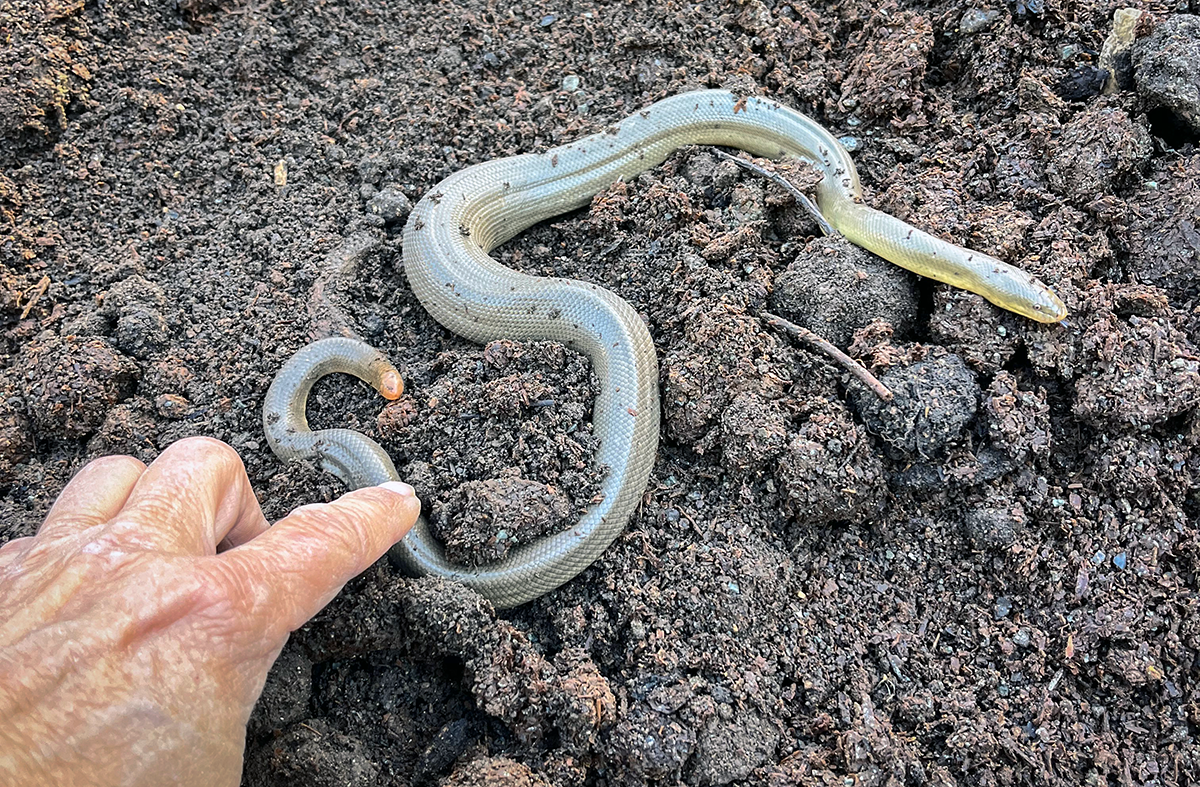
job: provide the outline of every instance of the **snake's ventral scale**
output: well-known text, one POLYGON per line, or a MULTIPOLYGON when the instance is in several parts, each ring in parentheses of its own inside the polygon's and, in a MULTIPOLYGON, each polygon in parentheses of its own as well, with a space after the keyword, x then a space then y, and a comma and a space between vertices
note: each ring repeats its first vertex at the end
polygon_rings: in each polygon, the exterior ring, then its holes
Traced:
MULTIPOLYGON (((592 418, 599 446, 595 462, 609 468, 600 497, 571 529, 514 549, 506 559, 479 568, 451 564, 423 518, 392 551, 392 559, 410 573, 435 575, 467 584, 500 607, 518 606, 561 585, 590 565, 620 533, 641 498, 654 462, 659 432, 658 368, 652 340, 633 307, 602 287, 579 281, 531 276, 503 267, 488 252, 537 222, 580 207, 605 188, 660 164, 677 148, 698 144, 730 146, 764 158, 799 158, 811 162, 824 176, 817 188, 817 205, 828 223, 849 240, 911 271, 979 294, 999 306, 1040 322, 1058 322, 1066 316, 1065 306, 1053 292, 1034 277, 991 256, 953 245, 863 204, 858 177, 849 154, 832 135, 807 116, 772 101, 710 89, 667 98, 590 137, 538 154, 527 154, 482 163, 453 174, 433 188, 413 210, 404 231, 404 269, 414 293, 433 318, 458 335, 480 343, 498 339, 559 341, 589 356, 599 384, 592 418)), ((352 430, 309 431, 304 413, 308 390, 318 377, 337 371, 355 374, 386 395, 395 395, 395 371, 385 357, 360 341, 339 338, 318 341, 304 348, 285 365, 271 386, 263 407, 267 440, 282 461, 313 457, 352 488, 398 478, 390 457, 372 440, 352 430)))

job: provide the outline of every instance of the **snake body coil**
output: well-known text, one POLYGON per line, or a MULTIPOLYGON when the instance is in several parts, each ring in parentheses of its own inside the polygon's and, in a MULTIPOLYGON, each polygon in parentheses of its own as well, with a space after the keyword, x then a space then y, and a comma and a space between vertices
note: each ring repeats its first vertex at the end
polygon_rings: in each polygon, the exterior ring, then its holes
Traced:
MULTIPOLYGON (((816 192, 818 208, 831 226, 852 241, 911 271, 978 293, 997 305, 1041 322, 1057 322, 1067 314, 1062 302, 1036 278, 995 258, 950 244, 863 204, 856 170, 845 148, 813 120, 773 101, 713 90, 683 94, 662 100, 602 132, 540 154, 528 154, 476 164, 445 179, 416 205, 404 230, 404 268, 413 292, 437 321, 458 335, 480 343, 498 339, 559 341, 589 356, 600 386, 592 418, 600 446, 595 460, 610 469, 596 502, 573 528, 515 549, 504 561, 474 569, 450 563, 423 519, 393 550, 392 558, 411 573, 438 575, 470 585, 500 608, 522 604, 563 584, 593 562, 621 532, 643 493, 655 458, 659 426, 657 359, 648 331, 632 307, 608 290, 586 282, 529 276, 499 265, 488 252, 537 222, 580 207, 609 185, 658 165, 680 147, 697 144, 726 145, 774 159, 794 157, 811 161, 824 176, 816 192)), ((304 401, 312 381, 332 369, 354 373, 380 387, 379 355, 362 343, 330 339, 308 346, 284 367, 269 393, 263 415, 269 442, 280 457, 314 456, 352 487, 395 478, 390 458, 367 437, 345 430, 309 433, 303 419, 304 401)))

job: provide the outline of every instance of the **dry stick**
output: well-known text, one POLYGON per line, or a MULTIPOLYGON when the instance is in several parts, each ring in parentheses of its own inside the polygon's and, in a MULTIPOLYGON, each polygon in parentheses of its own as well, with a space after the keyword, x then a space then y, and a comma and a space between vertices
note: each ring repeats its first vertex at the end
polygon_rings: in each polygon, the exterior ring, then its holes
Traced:
POLYGON ((823 352, 876 393, 884 401, 893 401, 894 394, 863 366, 826 340, 813 332, 769 312, 761 312, 771 326, 783 329, 798 339, 823 352))
POLYGON ((792 184, 781 175, 758 165, 752 162, 730 154, 716 148, 711 148, 719 157, 733 162, 739 166, 771 181, 788 191, 819 225, 825 235, 831 236, 838 234, 825 218, 815 203, 802 191, 792 184))
POLYGON ((44 275, 35 287, 29 300, 24 307, 20 316, 22 320, 26 318, 47 290, 51 280, 48 275, 44 275))
MULTIPOLYGON (((815 333, 774 314, 763 312, 762 316, 774 327, 780 328, 790 333, 798 339, 823 352, 871 389, 884 401, 893 401, 894 394, 864 367, 832 344, 815 333)), ((771 181, 788 191, 819 225, 826 235, 838 234, 821 213, 819 209, 805 193, 796 187, 779 174, 751 162, 713 147, 718 156, 771 181)))

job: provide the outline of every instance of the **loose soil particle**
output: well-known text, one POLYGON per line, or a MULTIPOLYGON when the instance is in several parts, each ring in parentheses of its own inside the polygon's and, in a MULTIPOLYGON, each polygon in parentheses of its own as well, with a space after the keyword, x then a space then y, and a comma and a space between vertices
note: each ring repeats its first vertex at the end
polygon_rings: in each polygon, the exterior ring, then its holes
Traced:
MULTIPOLYGON (((552 595, 501 616, 463 587, 401 577, 384 560, 354 582, 286 646, 248 731, 245 785, 936 784, 1193 784, 1199 775, 1200 414, 1197 145, 1183 73, 1135 42, 1134 89, 1100 97, 1095 58, 1110 28, 1112 4, 878 5, 595 3, 496 5, 314 0, 62 3, 0 0, 0 503, 0 541, 33 533, 60 489, 87 459, 119 451, 149 460, 184 435, 215 435, 239 449, 269 518, 343 490, 312 465, 280 467, 259 432, 261 396, 286 356, 317 334, 360 333, 405 367, 407 397, 386 410, 365 386, 337 377, 313 391, 312 423, 353 427, 381 439, 466 559, 484 560, 570 520, 593 496, 605 469, 592 466, 589 365, 558 345, 466 344, 432 323, 403 283, 400 232, 411 205, 441 178, 471 163, 575 140, 664 95, 706 86, 772 95, 851 138, 869 201, 932 231, 1016 263, 1053 284, 1073 312, 1068 325, 1034 326, 969 295, 893 272, 816 230, 787 195, 703 150, 683 151, 657 169, 596 196, 591 208, 537 227, 497 251, 500 262, 529 272, 597 281, 629 300, 646 319, 660 352, 664 431, 655 473, 630 527, 590 570, 552 595), (889 415, 839 369, 767 328, 759 312, 782 301, 905 390, 889 415)), ((1145 29, 1186 54, 1198 46, 1187 4, 1148 2, 1145 29)))

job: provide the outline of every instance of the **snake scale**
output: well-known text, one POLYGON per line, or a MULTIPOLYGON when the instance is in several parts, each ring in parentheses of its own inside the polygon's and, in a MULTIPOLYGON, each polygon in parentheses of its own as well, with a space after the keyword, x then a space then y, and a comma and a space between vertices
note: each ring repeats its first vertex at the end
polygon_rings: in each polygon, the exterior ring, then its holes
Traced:
MULTIPOLYGON (((392 559, 410 574, 439 576, 471 586, 498 607, 518 606, 563 584, 591 564, 622 531, 646 487, 656 454, 659 428, 658 367, 650 335, 633 307, 608 290, 587 282, 530 276, 504 267, 488 256, 491 250, 537 222, 580 207, 605 188, 660 164, 677 148, 699 144, 729 146, 772 159, 795 157, 811 162, 824 175, 815 192, 819 210, 832 227, 853 242, 911 271, 979 294, 999 306, 1039 322, 1054 323, 1066 317, 1066 307, 1052 291, 1034 277, 991 256, 953 245, 864 204, 855 167, 845 148, 814 120, 774 101, 713 89, 668 97, 598 133, 540 154, 526 154, 480 163, 449 176, 430 191, 411 212, 403 236, 404 270, 414 293, 433 318, 454 333, 480 344, 497 339, 558 341, 588 356, 599 383, 592 420, 599 443, 595 461, 609 469, 597 501, 572 528, 514 549, 504 560, 476 568, 451 564, 423 517, 391 553, 392 559)), ((282 461, 313 457, 353 489, 398 478, 393 463, 381 447, 360 433, 345 429, 310 432, 304 415, 308 391, 319 377, 334 372, 354 373, 391 399, 399 395, 399 374, 379 352, 356 339, 324 339, 304 347, 280 370, 265 399, 264 425, 269 444, 282 461)))

